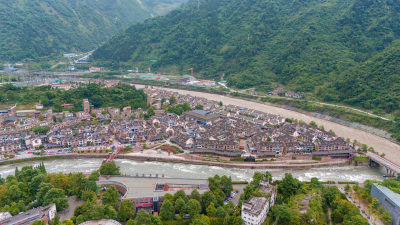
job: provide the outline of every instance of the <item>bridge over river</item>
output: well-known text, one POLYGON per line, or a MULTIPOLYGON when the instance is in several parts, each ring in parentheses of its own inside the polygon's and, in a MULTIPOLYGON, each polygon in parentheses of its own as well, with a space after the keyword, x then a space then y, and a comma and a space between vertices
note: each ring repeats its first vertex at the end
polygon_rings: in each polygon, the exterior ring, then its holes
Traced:
POLYGON ((400 175, 400 165, 397 164, 385 158, 380 156, 377 154, 370 152, 368 152, 367 155, 370 159, 370 166, 372 166, 375 164, 377 164, 385 168, 386 170, 386 176, 390 177, 394 177, 395 176, 400 175))

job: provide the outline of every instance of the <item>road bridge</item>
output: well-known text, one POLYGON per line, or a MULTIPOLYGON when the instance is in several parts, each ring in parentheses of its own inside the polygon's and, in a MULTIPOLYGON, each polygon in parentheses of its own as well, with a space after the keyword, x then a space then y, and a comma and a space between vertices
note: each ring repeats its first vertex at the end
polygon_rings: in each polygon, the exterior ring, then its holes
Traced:
POLYGON ((367 152, 367 156, 369 157, 370 161, 369 165, 372 166, 375 164, 375 165, 379 165, 384 167, 386 170, 386 176, 393 177, 400 175, 400 165, 397 164, 377 154, 371 152, 367 152))

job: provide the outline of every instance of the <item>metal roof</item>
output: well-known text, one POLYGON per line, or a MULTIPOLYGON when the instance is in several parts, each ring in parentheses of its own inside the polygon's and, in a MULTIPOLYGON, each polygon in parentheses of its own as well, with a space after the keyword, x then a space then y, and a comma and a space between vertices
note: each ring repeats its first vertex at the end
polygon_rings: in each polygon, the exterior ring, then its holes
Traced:
POLYGON ((378 184, 374 184, 377 188, 379 190, 388 198, 395 204, 400 208, 400 194, 394 192, 388 188, 378 184))

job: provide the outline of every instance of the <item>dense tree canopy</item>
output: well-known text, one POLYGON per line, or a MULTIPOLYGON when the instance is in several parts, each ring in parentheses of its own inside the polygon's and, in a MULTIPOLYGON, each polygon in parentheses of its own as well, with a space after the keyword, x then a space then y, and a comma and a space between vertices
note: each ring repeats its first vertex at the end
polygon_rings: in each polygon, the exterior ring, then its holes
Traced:
POLYGON ((118 166, 114 163, 116 162, 112 162, 108 163, 103 163, 100 167, 100 174, 105 175, 120 175, 120 171, 118 166))
POLYGON ((255 86, 267 91, 279 85, 284 85, 293 90, 310 93, 325 101, 338 101, 371 109, 377 108, 390 112, 398 110, 400 105, 398 70, 399 55, 400 19, 397 15, 400 11, 400 2, 391 0, 375 1, 353 0, 304 1, 280 0, 199 0, 200 8, 195 0, 182 9, 174 10, 165 17, 149 19, 142 23, 134 25, 108 42, 94 53, 93 57, 100 64, 117 68, 121 66, 125 67, 138 66, 143 70, 150 67, 159 72, 174 72, 187 73, 186 69, 194 68, 197 75, 218 80, 224 73, 229 85, 244 88, 255 86))
POLYGON ((27 87, 18 87, 8 84, 0 87, 0 103, 24 105, 32 105, 40 102, 47 108, 53 108, 53 110, 58 112, 63 111, 62 104, 73 104, 74 108, 71 110, 74 112, 79 111, 83 111, 82 103, 83 99, 88 99, 91 104, 95 107, 114 107, 121 108, 126 106, 130 106, 134 109, 141 108, 146 108, 146 94, 141 90, 136 90, 134 86, 130 86, 122 84, 112 88, 102 88, 99 84, 91 83, 87 85, 82 85, 76 88, 65 91, 57 89, 51 89, 51 86, 27 87))
POLYGON ((97 0, 99 1, 77 0, 62 1, 52 0, 45 1, 37 0, 22 0, 17 2, 13 1, 0 1, 0 42, 5 44, 0 46, 0 61, 5 60, 15 61, 27 58, 35 58, 73 51, 90 51, 119 31, 134 23, 142 21, 154 15, 158 15, 163 14, 173 9, 186 0, 142 0, 142 4, 136 1, 124 0, 97 0))

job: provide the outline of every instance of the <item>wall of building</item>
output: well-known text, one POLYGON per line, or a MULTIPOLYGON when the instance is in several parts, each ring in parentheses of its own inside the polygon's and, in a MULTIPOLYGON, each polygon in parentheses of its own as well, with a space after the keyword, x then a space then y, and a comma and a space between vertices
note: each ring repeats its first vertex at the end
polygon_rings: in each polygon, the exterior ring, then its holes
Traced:
POLYGON ((377 188, 375 184, 371 186, 371 193, 372 197, 376 198, 385 209, 388 210, 393 220, 392 224, 395 225, 400 225, 400 207, 397 205, 387 196, 378 188, 377 188))

